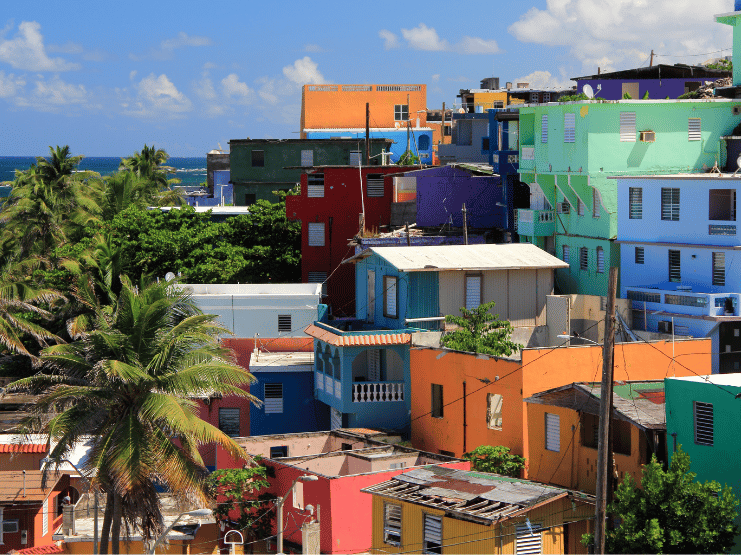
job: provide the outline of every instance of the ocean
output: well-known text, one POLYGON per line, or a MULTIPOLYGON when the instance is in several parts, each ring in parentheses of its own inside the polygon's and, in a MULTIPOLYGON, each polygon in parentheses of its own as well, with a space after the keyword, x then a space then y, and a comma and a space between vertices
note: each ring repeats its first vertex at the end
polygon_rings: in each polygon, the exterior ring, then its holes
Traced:
MULTIPOLYGON (((181 180, 180 186, 193 187, 198 186, 207 180, 206 157, 187 157, 183 158, 171 157, 166 164, 177 169, 177 173, 169 175, 181 180)), ((81 170, 91 170, 104 175, 108 175, 117 171, 121 161, 121 157, 85 157, 77 168, 81 170)), ((0 157, 0 182, 13 181, 16 169, 23 170, 27 169, 36 162, 35 157, 0 157)))

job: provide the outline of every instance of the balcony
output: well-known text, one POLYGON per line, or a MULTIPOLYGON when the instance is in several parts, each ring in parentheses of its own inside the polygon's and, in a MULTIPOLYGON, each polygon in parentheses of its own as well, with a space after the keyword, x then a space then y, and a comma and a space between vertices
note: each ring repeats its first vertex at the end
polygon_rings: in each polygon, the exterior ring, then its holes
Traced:
POLYGON ((395 382, 364 382, 354 383, 352 397, 353 402, 363 403, 404 401, 404 381, 397 381, 395 382))
POLYGON ((535 145, 521 145, 520 153, 519 164, 520 169, 525 170, 531 170, 535 168, 535 145))
POLYGON ((516 230, 521 235, 536 237, 552 236, 555 232, 555 218, 553 210, 542 210, 518 209, 516 212, 516 230))
POLYGON ((317 390, 325 392, 329 395, 332 396, 341 401, 342 397, 342 389, 340 380, 336 380, 331 376, 319 372, 315 372, 315 386, 317 390))
POLYGON ((722 293, 693 292, 689 286, 679 286, 673 290, 667 290, 637 287, 628 287, 626 291, 626 298, 632 301, 632 310, 641 310, 651 313, 658 311, 664 311, 671 314, 682 314, 705 317, 740 316, 741 294, 728 292, 722 293))

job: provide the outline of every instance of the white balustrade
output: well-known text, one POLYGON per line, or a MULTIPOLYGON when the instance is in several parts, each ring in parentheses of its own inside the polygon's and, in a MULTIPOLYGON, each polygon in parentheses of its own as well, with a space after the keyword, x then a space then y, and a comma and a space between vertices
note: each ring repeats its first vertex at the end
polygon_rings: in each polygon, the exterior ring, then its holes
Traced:
POLYGON ((391 402, 404 400, 404 382, 358 382, 353 384, 353 402, 391 402))

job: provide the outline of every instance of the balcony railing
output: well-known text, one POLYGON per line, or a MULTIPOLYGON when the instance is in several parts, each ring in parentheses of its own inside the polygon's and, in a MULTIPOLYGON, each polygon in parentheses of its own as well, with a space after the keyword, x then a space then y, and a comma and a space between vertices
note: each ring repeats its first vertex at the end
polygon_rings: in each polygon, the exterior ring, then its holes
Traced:
POLYGON ((404 400, 404 382, 357 382, 353 384, 353 402, 392 402, 404 400))
POLYGON ((663 310, 668 313, 707 316, 739 316, 739 302, 741 295, 737 293, 708 293, 694 292, 682 289, 674 290, 664 290, 635 287, 629 287, 626 292, 626 298, 632 301, 632 309, 637 310, 654 311, 663 310))
POLYGON ((517 230, 520 235, 533 236, 547 236, 552 235, 555 231, 554 210, 541 210, 517 209, 517 230))

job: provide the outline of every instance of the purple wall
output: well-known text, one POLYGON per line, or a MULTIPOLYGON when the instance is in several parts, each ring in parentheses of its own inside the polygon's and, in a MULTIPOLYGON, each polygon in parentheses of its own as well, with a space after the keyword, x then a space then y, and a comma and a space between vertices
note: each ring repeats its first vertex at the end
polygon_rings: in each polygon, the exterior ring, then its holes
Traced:
POLYGON ((642 99, 648 89, 650 99, 663 99, 667 97, 674 99, 685 93, 685 82, 691 82, 698 83, 702 86, 706 80, 711 82, 713 78, 691 77, 687 78, 653 79, 590 79, 577 81, 577 94, 583 92, 583 85, 590 84, 595 92, 595 96, 609 100, 618 100, 623 98, 622 83, 639 83, 639 97, 633 100, 642 99), (601 90, 597 92, 598 85, 602 86, 601 90))
POLYGON ((502 228, 506 227, 506 207, 495 205, 503 202, 503 192, 498 175, 488 176, 473 176, 468 171, 452 166, 444 166, 411 172, 405 175, 417 177, 417 225, 421 227, 438 227, 450 222, 452 217, 452 227, 462 227, 462 205, 466 203, 468 227, 481 229, 497 227, 502 228))

